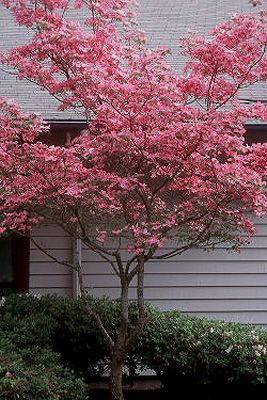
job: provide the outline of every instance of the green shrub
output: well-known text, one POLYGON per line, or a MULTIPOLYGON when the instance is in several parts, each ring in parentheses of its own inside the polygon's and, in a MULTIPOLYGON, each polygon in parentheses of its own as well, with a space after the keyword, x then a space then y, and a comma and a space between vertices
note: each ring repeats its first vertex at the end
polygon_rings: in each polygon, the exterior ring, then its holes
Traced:
POLYGON ((143 367, 154 369, 159 376, 170 385, 177 385, 177 382, 188 384, 206 384, 221 385, 238 383, 243 384, 255 385, 267 382, 267 332, 250 326, 243 326, 237 323, 228 323, 221 321, 211 321, 204 318, 197 318, 185 316, 178 312, 169 312, 163 313, 155 309, 151 315, 151 322, 147 325, 136 350, 143 367))
POLYGON ((74 375, 74 373, 62 366, 59 355, 51 350, 37 347, 28 348, 19 350, 12 342, 9 338, 0 338, 0 396, 1 400, 15 400, 19 399, 24 400, 84 400, 88 399, 86 386, 81 379, 74 375))
POLYGON ((103 364, 108 354, 108 350, 93 320, 84 309, 80 300, 52 295, 44 296, 40 298, 27 295, 11 295, 6 300, 4 304, 0 309, 1 324, 0 331, 9 333, 17 347, 31 347, 37 345, 41 347, 52 347, 56 352, 60 353, 63 361, 73 369, 77 371, 82 371, 91 376, 101 372, 99 365, 103 364))
MULTIPOLYGON (((41 347, 52 347, 54 351, 60 353, 62 359, 68 366, 76 371, 82 372, 89 380, 102 374, 109 364, 110 353, 98 328, 93 320, 84 308, 81 299, 75 299, 53 295, 49 295, 38 298, 30 295, 11 295, 6 300, 0 310, 0 316, 1 320, 0 331, 7 332, 13 336, 13 342, 19 347, 29 347, 37 345, 41 347)), ((118 300, 87 298, 91 306, 100 314, 109 333, 114 338, 116 333, 119 319, 120 309, 118 300)), ((131 325, 133 325, 137 314, 136 304, 130 304, 130 313, 131 325)), ((131 365, 133 362, 133 358, 131 358, 131 365)))
MULTIPOLYGON (((136 367, 153 369, 164 381, 174 385, 178 382, 188 384, 205 384, 222 385, 232 383, 256 385, 267 382, 267 332, 250 326, 242 326, 236 323, 229 323, 185 316, 178 312, 162 312, 150 306, 146 306, 149 321, 136 347, 128 357, 128 364, 131 374, 135 374, 136 367)), ((14 345, 18 348, 30 349, 37 346, 47 349, 51 348, 62 356, 63 363, 77 372, 81 372, 87 379, 94 379, 102 373, 109 363, 110 355, 101 334, 92 319, 85 310, 80 299, 55 296, 45 296, 41 298, 36 298, 27 295, 21 296, 8 296, 5 303, 0 309, 0 333, 7 334, 14 345)), ((119 321, 120 306, 117 300, 87 298, 91 305, 101 316, 107 329, 114 339, 119 321)), ((130 303, 130 330, 135 323, 137 315, 137 307, 135 303, 130 303)))

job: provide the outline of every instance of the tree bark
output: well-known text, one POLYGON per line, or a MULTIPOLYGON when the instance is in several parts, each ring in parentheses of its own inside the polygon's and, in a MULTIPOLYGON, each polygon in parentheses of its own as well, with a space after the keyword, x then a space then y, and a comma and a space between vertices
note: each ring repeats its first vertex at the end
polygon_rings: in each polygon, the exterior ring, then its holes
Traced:
POLYGON ((123 400, 122 381, 123 369, 124 361, 118 357, 114 353, 111 360, 110 377, 109 386, 110 392, 109 396, 110 400, 123 400))

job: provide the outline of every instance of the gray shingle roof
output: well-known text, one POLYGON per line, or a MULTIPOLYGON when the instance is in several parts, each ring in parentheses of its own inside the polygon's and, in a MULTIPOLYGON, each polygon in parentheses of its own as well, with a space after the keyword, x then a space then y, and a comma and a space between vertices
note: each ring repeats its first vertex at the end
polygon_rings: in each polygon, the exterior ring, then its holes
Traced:
MULTIPOLYGON (((184 60, 179 53, 178 39, 190 29, 196 29, 201 34, 205 34, 218 23, 228 18, 234 13, 258 12, 259 8, 252 8, 247 0, 139 0, 140 6, 138 13, 141 26, 147 33, 149 46, 168 45, 172 50, 172 54, 169 58, 170 63, 180 70, 184 64, 184 60)), ((0 95, 8 96, 14 98, 21 103, 23 109, 42 113, 46 118, 51 120, 58 119, 78 119, 83 118, 77 114, 57 111, 57 102, 44 92, 30 83, 18 80, 15 76, 0 71, 0 95)), ((25 43, 28 34, 27 30, 14 24, 7 10, 0 6, 0 25, 1 29, 0 42, 0 49, 7 49, 13 46, 25 43)), ((267 101, 267 85, 259 84, 256 86, 242 91, 240 97, 246 99, 263 100, 267 101)), ((267 0, 263 0, 263 7, 267 7, 267 0)), ((77 19, 76 11, 74 14, 77 19)))

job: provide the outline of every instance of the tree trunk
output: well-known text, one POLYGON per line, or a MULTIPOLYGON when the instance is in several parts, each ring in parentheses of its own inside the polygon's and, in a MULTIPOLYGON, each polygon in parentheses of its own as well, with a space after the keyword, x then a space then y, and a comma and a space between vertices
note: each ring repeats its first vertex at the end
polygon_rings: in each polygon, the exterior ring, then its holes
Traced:
POLYGON ((113 354, 111 362, 110 377, 109 387, 110 391, 110 400, 123 400, 122 383, 122 375, 124 362, 117 357, 116 354, 113 354))

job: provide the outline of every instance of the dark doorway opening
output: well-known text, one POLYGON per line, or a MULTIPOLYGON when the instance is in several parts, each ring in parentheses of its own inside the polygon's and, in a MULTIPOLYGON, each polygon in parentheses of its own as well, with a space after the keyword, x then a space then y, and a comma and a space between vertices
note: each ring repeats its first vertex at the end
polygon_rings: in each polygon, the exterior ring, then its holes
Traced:
POLYGON ((29 239, 16 234, 11 235, 0 238, 0 297, 5 296, 13 292, 20 293, 29 291, 29 258, 30 246, 29 239))

